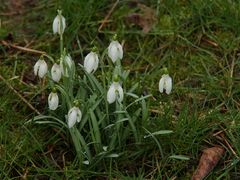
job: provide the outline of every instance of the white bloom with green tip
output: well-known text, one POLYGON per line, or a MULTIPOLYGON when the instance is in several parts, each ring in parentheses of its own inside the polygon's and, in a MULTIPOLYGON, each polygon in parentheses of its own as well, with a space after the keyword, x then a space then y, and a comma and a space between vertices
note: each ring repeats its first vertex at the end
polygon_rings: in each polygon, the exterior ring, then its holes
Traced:
POLYGON ((170 94, 172 89, 172 78, 167 74, 163 74, 159 82, 159 90, 162 94, 165 89, 166 94, 170 94))
POLYGON ((89 73, 95 72, 97 70, 99 62, 99 59, 97 53, 93 52, 91 52, 85 57, 84 62, 84 66, 85 70, 89 73))
POLYGON ((48 70, 48 68, 47 64, 43 59, 39 59, 34 66, 34 73, 37 77, 37 75, 41 78, 43 78, 46 74, 48 70))
POLYGON ((61 15, 61 11, 58 11, 58 14, 55 18, 53 22, 53 32, 54 34, 59 33, 57 34, 61 35, 63 34, 66 27, 66 25, 65 18, 61 15))
POLYGON ((109 46, 108 49, 108 55, 114 64, 117 60, 121 60, 123 57, 123 49, 121 44, 117 41, 112 41, 109 46))
POLYGON ((74 63, 70 55, 69 54, 67 55, 63 58, 61 58, 60 63, 61 70, 63 75, 67 77, 69 77, 69 71, 71 71, 73 66, 73 62, 74 63))
POLYGON ((82 117, 82 114, 79 108, 75 106, 71 108, 68 113, 68 127, 71 128, 77 123, 75 122, 80 122, 82 117))
POLYGON ((59 99, 57 93, 53 92, 51 92, 48 97, 48 101, 49 109, 52 110, 56 110, 58 106, 59 102, 59 99))
POLYGON ((123 101, 123 97, 124 95, 122 87, 119 83, 120 82, 113 82, 110 87, 107 93, 107 100, 109 104, 110 104, 116 101, 117 99, 120 103, 121 102, 123 101))
POLYGON ((59 82, 61 78, 62 72, 61 68, 59 64, 55 63, 52 67, 51 72, 51 74, 53 81, 58 82, 59 82))

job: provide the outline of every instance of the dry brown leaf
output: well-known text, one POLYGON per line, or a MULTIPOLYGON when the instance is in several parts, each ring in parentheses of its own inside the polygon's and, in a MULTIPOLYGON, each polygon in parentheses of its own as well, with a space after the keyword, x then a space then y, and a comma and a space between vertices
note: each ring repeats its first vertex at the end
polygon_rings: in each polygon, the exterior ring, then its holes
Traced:
POLYGON ((156 16, 155 10, 143 4, 138 3, 137 5, 140 11, 139 13, 133 13, 129 14, 126 18, 128 22, 132 23, 141 27, 143 32, 146 33, 148 33, 152 28, 157 19, 156 16))
POLYGON ((194 173, 192 177, 192 180, 201 180, 205 178, 211 171, 216 165, 225 151, 223 147, 213 147, 204 150, 199 162, 198 167, 194 173))

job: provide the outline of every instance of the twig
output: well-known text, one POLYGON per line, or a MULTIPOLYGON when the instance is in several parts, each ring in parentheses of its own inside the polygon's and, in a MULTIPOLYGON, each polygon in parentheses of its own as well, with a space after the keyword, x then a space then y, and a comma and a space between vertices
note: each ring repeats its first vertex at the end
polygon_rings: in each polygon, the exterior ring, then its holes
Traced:
POLYGON ((106 23, 107 23, 109 18, 113 11, 116 7, 119 2, 119 0, 117 0, 113 5, 109 12, 108 13, 105 17, 100 26, 98 29, 98 32, 101 32, 101 30, 106 23))
POLYGON ((9 16, 18 15, 20 13, 16 12, 9 12, 7 13, 0 13, 0 16, 9 16))
POLYGON ((230 150, 233 154, 233 155, 239 159, 239 157, 236 152, 235 152, 233 148, 225 137, 225 134, 224 134, 226 130, 227 129, 224 129, 212 135, 223 141, 224 144, 225 142, 225 144, 230 150))
POLYGON ((10 46, 11 47, 19 50, 28 52, 38 54, 44 54, 42 55, 46 54, 46 52, 33 49, 25 47, 19 46, 12 44, 9 43, 3 40, 2 39, 1 44, 2 44, 9 47, 10 46))
POLYGON ((36 112, 39 116, 41 113, 30 104, 21 94, 19 94, 17 90, 12 86, 11 85, 5 78, 0 75, 0 79, 3 80, 4 83, 15 93, 16 93, 17 96, 24 102, 29 106, 29 108, 36 112))
POLYGON ((232 147, 223 135, 222 138, 227 146, 233 154, 233 155, 239 159, 239 157, 232 147))

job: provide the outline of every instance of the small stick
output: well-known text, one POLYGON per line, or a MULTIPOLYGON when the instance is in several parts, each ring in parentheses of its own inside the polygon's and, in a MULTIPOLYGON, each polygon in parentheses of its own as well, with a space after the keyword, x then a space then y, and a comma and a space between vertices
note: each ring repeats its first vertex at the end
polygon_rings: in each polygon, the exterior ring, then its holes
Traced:
POLYGON ((16 12, 10 12, 8 13, 0 13, 0 16, 9 16, 18 15, 20 13, 16 12))
POLYGON ((226 138, 222 136, 223 139, 226 144, 235 157, 237 157, 239 159, 238 155, 237 154, 233 149, 232 147, 226 139, 226 138))
POLYGON ((1 43, 6 46, 10 46, 11 47, 19 50, 28 52, 38 54, 46 54, 46 52, 32 49, 30 48, 19 46, 12 44, 5 42, 7 41, 2 40, 1 43))
POLYGON ((11 84, 7 82, 7 80, 0 75, 0 79, 3 80, 6 85, 13 91, 15 92, 13 93, 16 93, 19 98, 24 102, 34 111, 39 115, 41 114, 38 110, 33 107, 21 94, 19 94, 17 90, 13 88, 15 87, 11 86, 11 84))
POLYGON ((100 26, 98 29, 98 32, 100 32, 103 27, 108 21, 109 18, 113 11, 116 7, 119 2, 119 0, 117 0, 112 7, 108 13, 105 17, 100 26))

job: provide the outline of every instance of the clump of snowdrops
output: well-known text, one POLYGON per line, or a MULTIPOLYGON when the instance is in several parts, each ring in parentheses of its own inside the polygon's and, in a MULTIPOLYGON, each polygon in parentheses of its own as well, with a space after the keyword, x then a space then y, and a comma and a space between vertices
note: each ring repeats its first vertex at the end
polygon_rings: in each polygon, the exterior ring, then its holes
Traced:
MULTIPOLYGON (((34 74, 41 79, 47 78, 48 86, 51 91, 48 97, 48 102, 49 114, 36 116, 33 122, 49 124, 60 129, 65 129, 67 133, 71 135, 72 141, 75 147, 76 153, 80 164, 91 165, 98 162, 97 160, 107 158, 116 158, 120 155, 121 149, 130 141, 137 143, 141 140, 143 128, 141 126, 149 120, 148 105, 147 101, 151 95, 146 96, 134 94, 139 84, 137 81, 130 89, 125 85, 128 79, 129 71, 124 70, 121 63, 124 56, 123 48, 117 39, 116 34, 112 39, 106 51, 104 51, 102 57, 95 47, 87 54, 82 64, 76 64, 64 47, 63 35, 66 28, 66 23, 61 11, 59 11, 53 22, 53 33, 59 35, 60 49, 59 55, 55 57, 45 54, 43 54, 34 66, 34 74), (99 73, 98 79, 94 74, 99 73), (51 64, 51 69, 47 68, 51 64), (108 66, 104 65, 108 62, 108 66)), ((162 93, 170 94, 172 87, 172 80, 165 67, 159 82, 159 91, 162 93)))

